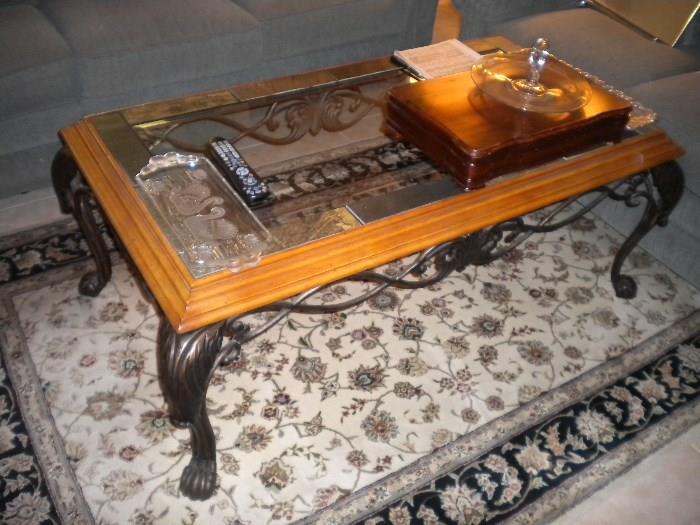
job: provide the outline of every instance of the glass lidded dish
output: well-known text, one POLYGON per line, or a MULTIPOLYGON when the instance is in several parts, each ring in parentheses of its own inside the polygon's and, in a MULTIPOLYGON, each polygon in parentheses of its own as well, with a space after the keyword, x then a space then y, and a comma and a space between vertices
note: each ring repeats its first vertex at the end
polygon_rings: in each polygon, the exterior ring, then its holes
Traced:
POLYGON ((531 48, 511 53, 498 53, 473 65, 471 73, 476 86, 484 93, 501 103, 520 110, 541 113, 562 113, 575 111, 581 108, 591 99, 592 91, 588 80, 580 73, 568 65, 559 61, 550 54, 548 43, 540 37, 531 48))

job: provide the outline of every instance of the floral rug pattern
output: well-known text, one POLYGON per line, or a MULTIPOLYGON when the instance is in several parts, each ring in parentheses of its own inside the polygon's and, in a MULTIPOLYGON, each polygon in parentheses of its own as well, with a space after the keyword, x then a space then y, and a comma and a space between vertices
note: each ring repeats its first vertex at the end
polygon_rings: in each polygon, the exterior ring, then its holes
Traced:
POLYGON ((6 373, 1 355, 0 358, 0 439, 0 521, 7 525, 23 525, 27 523, 61 523, 54 507, 51 503, 43 473, 35 458, 34 449, 17 404, 17 397, 6 373))
MULTIPOLYGON (((582 384, 593 394, 616 379, 596 371, 615 363, 623 377, 664 354, 669 346, 633 359, 631 351, 648 338, 689 318, 674 337, 688 336, 698 316, 687 318, 700 307, 699 293, 640 251, 633 253, 626 267, 639 283, 639 296, 631 301, 615 298, 607 274, 620 238, 613 230, 585 217, 564 230, 534 237, 500 261, 453 275, 436 286, 419 290, 386 290, 368 302, 336 315, 294 315, 245 347, 241 358, 216 373, 209 389, 208 408, 217 437, 218 490, 207 502, 192 502, 178 495, 178 478, 189 457, 189 434, 170 425, 157 382, 154 348, 158 319, 125 266, 117 264, 112 280, 97 299, 77 294, 77 274, 68 272, 34 286, 18 287, 2 314, 3 327, 18 329, 29 354, 7 366, 34 368, 74 474, 95 521, 102 523, 284 523, 291 522, 346 523, 365 518, 367 523, 407 523, 411 512, 429 524, 433 514, 449 523, 491 523, 501 507, 523 500, 523 491, 543 490, 553 474, 604 449, 615 438, 611 425, 646 421, 678 397, 697 395, 697 379, 688 374, 698 349, 681 350, 647 373, 592 399, 589 409, 563 409, 582 399, 582 384), (425 483, 456 461, 470 457, 478 462, 462 468, 475 474, 467 484, 455 483, 439 495, 441 505, 430 507, 416 499, 389 506, 402 493, 426 498, 425 483), (523 442, 503 446, 504 439, 558 414, 560 418, 542 427, 549 438, 526 434, 523 442), (509 461, 503 464, 492 454, 477 458, 500 444, 509 461), (491 432, 490 439, 468 440, 491 432)), ((343 300, 365 289, 365 284, 351 283, 332 286, 320 299, 328 303, 343 300)), ((384 267, 386 273, 398 273, 406 260, 384 267)), ((266 316, 258 313, 250 322, 262 323, 266 316)))
POLYGON ((411 518, 426 524, 453 523, 489 523, 505 517, 528 501, 532 501, 603 456, 662 420, 675 410, 700 397, 700 335, 681 345, 652 363, 540 425, 536 426, 472 462, 411 492, 410 496, 363 520, 365 525, 411 523, 411 518))
MULTIPOLYGON (((62 222, 56 225, 37 229, 36 232, 23 232, 0 240, 0 285, 66 265, 73 264, 77 261, 88 259, 91 255, 84 237, 73 223, 62 222)), ((114 249, 114 242, 102 223, 100 227, 105 243, 109 250, 114 249)))

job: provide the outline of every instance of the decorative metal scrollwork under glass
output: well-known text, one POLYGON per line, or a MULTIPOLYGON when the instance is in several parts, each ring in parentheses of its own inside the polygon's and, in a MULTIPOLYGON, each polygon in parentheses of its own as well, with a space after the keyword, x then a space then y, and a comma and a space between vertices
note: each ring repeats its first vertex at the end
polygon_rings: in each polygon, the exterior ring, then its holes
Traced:
MULTIPOLYGON (((271 103, 262 110, 262 114, 251 123, 244 123, 241 118, 236 118, 237 113, 187 118, 176 121, 165 127, 136 126, 137 131, 150 151, 154 152, 159 145, 167 144, 181 151, 197 153, 205 153, 205 143, 194 142, 181 137, 187 134, 180 132, 195 125, 212 124, 221 126, 230 130, 229 141, 236 142, 245 137, 250 137, 264 143, 274 145, 287 145, 299 140, 308 134, 315 136, 322 131, 336 132, 347 129, 355 125, 375 107, 380 105, 379 101, 363 93, 359 87, 338 87, 338 88, 300 95, 271 103)), ((244 113, 238 108, 238 113, 244 113)))

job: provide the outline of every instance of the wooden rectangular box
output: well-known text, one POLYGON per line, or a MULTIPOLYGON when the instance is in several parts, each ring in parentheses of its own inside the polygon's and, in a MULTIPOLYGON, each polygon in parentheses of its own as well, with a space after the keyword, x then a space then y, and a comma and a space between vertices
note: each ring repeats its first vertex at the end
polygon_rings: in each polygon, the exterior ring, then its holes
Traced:
POLYGON ((629 102, 592 83, 592 99, 582 108, 572 113, 546 114, 523 111, 503 105, 483 94, 473 82, 470 72, 399 86, 389 91, 387 102, 387 125, 405 139, 414 144, 436 163, 445 167, 469 189, 481 187, 489 180, 499 175, 527 168, 607 142, 616 142, 621 139, 632 108, 629 102))

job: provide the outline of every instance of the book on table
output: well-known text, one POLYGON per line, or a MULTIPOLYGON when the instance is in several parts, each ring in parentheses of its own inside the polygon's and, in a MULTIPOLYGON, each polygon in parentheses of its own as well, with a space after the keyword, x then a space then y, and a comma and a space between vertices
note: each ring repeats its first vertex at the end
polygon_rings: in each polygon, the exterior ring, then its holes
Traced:
POLYGON ((416 76, 422 79, 431 79, 468 71, 475 62, 483 57, 479 53, 458 40, 452 39, 434 44, 406 50, 396 50, 392 57, 416 76))

